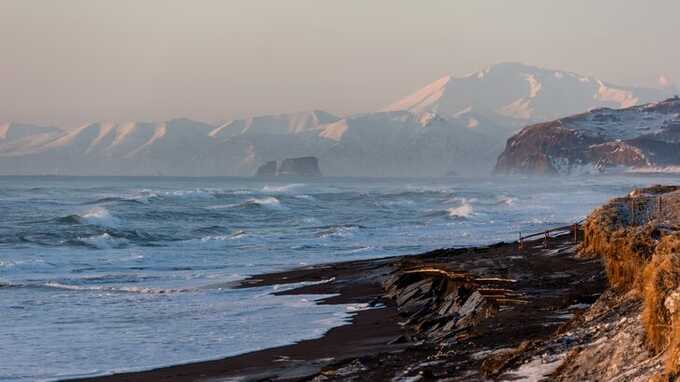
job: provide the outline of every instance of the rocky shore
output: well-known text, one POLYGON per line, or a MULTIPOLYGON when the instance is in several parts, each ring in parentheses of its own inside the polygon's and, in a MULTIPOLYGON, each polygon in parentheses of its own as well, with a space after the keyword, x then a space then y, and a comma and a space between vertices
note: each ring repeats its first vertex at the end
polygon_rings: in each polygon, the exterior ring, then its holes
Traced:
POLYGON ((322 304, 360 304, 366 308, 355 313, 348 325, 334 328, 321 338, 219 360, 170 367, 146 372, 114 375, 95 379, 114 381, 189 380, 234 381, 304 380, 309 381, 473 381, 496 380, 623 381, 676 380, 680 350, 680 235, 680 188, 660 186, 635 191, 626 197, 615 199, 593 212, 580 230, 550 238, 472 248, 443 249, 419 255, 321 265, 253 277, 240 283, 239 288, 309 282, 314 282, 280 294, 332 294, 322 304))

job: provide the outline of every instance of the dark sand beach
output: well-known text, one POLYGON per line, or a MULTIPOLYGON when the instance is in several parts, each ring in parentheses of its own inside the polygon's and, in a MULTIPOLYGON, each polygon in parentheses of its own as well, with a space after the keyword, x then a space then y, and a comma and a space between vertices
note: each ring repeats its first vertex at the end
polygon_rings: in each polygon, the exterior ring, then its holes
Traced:
MULTIPOLYGON (((563 234, 544 242, 543 238, 522 243, 505 243, 473 248, 444 249, 417 255, 320 265, 251 277, 241 282, 239 288, 303 282, 327 281, 285 291, 280 294, 334 294, 320 304, 367 304, 367 309, 356 312, 348 324, 330 330, 320 338, 216 360, 173 366, 154 370, 83 379, 79 381, 308 380, 388 380, 394 378, 413 381, 430 378, 483 379, 485 374, 511 380, 519 376, 498 374, 488 356, 500 350, 524 346, 529 350, 529 343, 550 337, 558 328, 592 303, 607 286, 599 259, 578 260, 575 250, 577 244, 572 234, 563 234), (451 296, 451 285, 465 285, 468 297, 475 287, 491 304, 477 304, 467 317, 456 312, 456 319, 467 324, 443 329, 437 321, 453 322, 444 314, 439 317, 444 299, 429 300, 414 314, 399 293, 409 291, 410 280, 405 286, 394 286, 403 275, 417 274, 417 283, 432 285, 443 282, 431 270, 450 272, 445 278, 448 286, 440 290, 440 296, 451 296), (392 285, 392 295, 386 295, 386 285, 392 285), (461 277, 464 284, 450 284, 461 277)), ((502 358, 498 365, 507 368, 514 360, 502 358)), ((433 289, 410 301, 426 301, 424 296, 434 293, 433 289)))

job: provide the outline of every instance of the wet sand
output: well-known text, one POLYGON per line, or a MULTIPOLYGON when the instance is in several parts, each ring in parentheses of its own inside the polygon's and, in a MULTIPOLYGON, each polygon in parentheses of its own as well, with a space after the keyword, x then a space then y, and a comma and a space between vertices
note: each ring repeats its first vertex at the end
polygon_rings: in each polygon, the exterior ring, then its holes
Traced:
POLYGON ((372 304, 374 308, 358 311, 347 325, 332 328, 322 338, 301 341, 295 344, 252 352, 219 360, 193 363, 162 368, 148 371, 127 373, 91 378, 77 379, 73 381, 184 381, 207 380, 231 380, 236 377, 241 380, 296 379, 316 374, 323 367, 346 359, 383 352, 399 351, 404 349, 404 345, 388 344, 404 331, 398 324, 399 319, 393 303, 383 298, 382 277, 391 271, 398 258, 389 258, 324 265, 256 276, 243 281, 240 288, 335 279, 331 282, 307 286, 279 293, 292 295, 303 294, 338 294, 318 303, 325 304, 372 304))

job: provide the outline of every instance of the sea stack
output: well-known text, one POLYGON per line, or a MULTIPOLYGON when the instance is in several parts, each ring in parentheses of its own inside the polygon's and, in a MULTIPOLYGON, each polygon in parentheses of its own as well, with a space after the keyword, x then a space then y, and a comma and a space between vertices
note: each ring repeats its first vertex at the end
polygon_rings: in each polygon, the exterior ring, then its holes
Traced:
POLYGON ((273 177, 277 175, 277 162, 275 161, 268 161, 263 165, 259 166, 256 172, 255 176, 258 177, 273 177))
POLYGON ((258 168, 255 175, 257 177, 279 177, 283 176, 300 177, 321 177, 322 175, 320 170, 318 158, 311 156, 305 156, 307 157, 287 158, 279 162, 273 161, 267 162, 259 167, 258 168))

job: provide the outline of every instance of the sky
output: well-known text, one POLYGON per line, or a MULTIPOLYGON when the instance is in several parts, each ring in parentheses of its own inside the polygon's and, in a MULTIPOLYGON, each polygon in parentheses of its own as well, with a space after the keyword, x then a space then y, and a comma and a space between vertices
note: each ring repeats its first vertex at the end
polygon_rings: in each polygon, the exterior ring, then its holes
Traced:
POLYGON ((680 51, 677 47, 677 16, 680 12, 680 2, 673 0, 495 0, 400 1, 396 0, 61 0, 0 0, 0 121, 17 121, 64 126, 92 121, 165 120, 181 116, 214 123, 252 115, 320 109, 340 115, 374 111, 447 74, 464 75, 498 62, 513 61, 590 75, 621 85, 652 84, 660 74, 680 79, 680 51))

